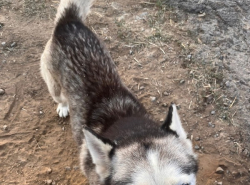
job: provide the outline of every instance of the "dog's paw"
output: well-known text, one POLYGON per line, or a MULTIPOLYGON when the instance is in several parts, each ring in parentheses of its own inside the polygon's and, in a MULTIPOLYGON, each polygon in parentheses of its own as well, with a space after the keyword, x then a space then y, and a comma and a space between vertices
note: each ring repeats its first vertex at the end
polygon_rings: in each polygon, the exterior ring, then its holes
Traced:
POLYGON ((64 118, 68 116, 69 114, 69 109, 68 105, 64 106, 63 105, 62 103, 59 103, 57 108, 57 112, 59 116, 60 117, 64 117, 64 118))

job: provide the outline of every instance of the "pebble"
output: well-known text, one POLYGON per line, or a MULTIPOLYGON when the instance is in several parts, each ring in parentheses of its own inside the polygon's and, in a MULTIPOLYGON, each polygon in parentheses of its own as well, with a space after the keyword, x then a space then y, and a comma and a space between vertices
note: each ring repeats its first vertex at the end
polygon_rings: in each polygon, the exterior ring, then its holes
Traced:
POLYGON ((39 111, 40 114, 43 114, 43 111, 39 111))
POLYGON ((164 120, 164 118, 162 118, 161 117, 160 122, 163 122, 164 120))
POLYGON ((200 140, 200 137, 196 137, 195 140, 198 141, 200 140))
POLYGON ((1 45, 4 46, 6 45, 6 42, 2 42, 1 45))
POLYGON ((240 174, 238 172, 234 171, 232 173, 233 176, 238 176, 240 174))
POLYGON ((150 99, 152 102, 156 101, 156 97, 151 96, 150 99))
POLYGON ((5 94, 5 90, 4 89, 0 89, 0 95, 4 95, 5 94))
POLYGON ((190 61, 192 57, 192 55, 190 53, 188 56, 187 54, 187 59, 190 61))
POLYGON ((216 170, 216 173, 219 174, 223 174, 224 172, 224 170, 220 167, 219 166, 216 170))
POLYGON ((168 107, 168 104, 167 103, 163 103, 162 106, 164 107, 168 107))
POLYGON ((231 86, 230 81, 226 81, 225 83, 226 87, 230 87, 231 86))
POLYGON ((52 185, 53 180, 49 179, 50 180, 46 180, 45 183, 48 185, 52 185))
POLYGON ((66 166, 65 169, 65 170, 70 171, 71 169, 71 167, 70 166, 66 166))
POLYGON ((10 46, 13 47, 17 46, 16 45, 16 42, 12 42, 10 46))
POLYGON ((215 127, 214 123, 213 125, 211 121, 210 123, 209 121, 208 126, 214 128, 215 127))
POLYGON ((171 94, 169 92, 165 91, 163 93, 164 96, 169 96, 171 94))
POLYGON ((6 125, 4 125, 3 128, 3 130, 6 130, 4 131, 8 130, 8 126, 6 125))
POLYGON ((214 115, 215 113, 215 111, 211 111, 211 115, 214 115))
POLYGON ((193 138, 193 135, 190 135, 190 139, 192 142, 193 138))
POLYGON ((220 182, 217 182, 216 180, 216 185, 222 185, 224 183, 220 182))
POLYGON ((181 81, 180 79, 180 84, 184 84, 185 82, 186 81, 182 79, 181 81))
POLYGON ((79 168, 79 166, 74 166, 73 168, 74 170, 78 170, 79 168))
POLYGON ((197 145, 196 144, 194 148, 197 150, 199 150, 201 148, 197 145))
POLYGON ((49 167, 46 171, 46 173, 50 174, 52 171, 51 167, 50 169, 49 167))
POLYGON ((146 88, 144 86, 139 86, 141 87, 138 89, 142 90, 146 88))
POLYGON ((250 151, 249 153, 248 149, 245 148, 242 153, 246 156, 249 156, 250 155, 250 151))

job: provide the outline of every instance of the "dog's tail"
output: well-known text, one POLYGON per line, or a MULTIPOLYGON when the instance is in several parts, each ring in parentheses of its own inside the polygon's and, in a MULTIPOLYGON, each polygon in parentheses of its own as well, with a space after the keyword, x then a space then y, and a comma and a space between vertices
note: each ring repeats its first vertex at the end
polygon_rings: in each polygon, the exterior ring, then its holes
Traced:
POLYGON ((69 21, 71 19, 75 19, 83 21, 85 20, 87 16, 90 11, 90 9, 94 0, 60 0, 60 2, 57 12, 55 20, 55 24, 56 24, 62 21, 62 22, 65 20, 69 21))

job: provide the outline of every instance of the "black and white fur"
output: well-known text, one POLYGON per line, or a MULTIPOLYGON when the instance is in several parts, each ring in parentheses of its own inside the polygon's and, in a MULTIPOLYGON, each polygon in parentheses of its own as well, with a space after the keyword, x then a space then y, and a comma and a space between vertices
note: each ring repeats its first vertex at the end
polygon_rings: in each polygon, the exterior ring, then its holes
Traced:
POLYGON ((92 0, 61 0, 57 13, 55 21, 55 27, 52 35, 46 46, 41 58, 41 70, 42 76, 46 83, 49 91, 54 100, 58 103, 57 111, 60 117, 66 117, 70 111, 70 118, 73 135, 79 147, 80 153, 80 165, 83 172, 89 180, 90 184, 121 185, 195 185, 196 181, 197 165, 197 160, 192 148, 192 142, 188 140, 185 132, 183 128, 175 105, 170 106, 168 115, 163 125, 160 126, 152 120, 143 106, 121 81, 114 64, 109 53, 103 44, 91 30, 86 27, 83 23, 91 7, 92 0))

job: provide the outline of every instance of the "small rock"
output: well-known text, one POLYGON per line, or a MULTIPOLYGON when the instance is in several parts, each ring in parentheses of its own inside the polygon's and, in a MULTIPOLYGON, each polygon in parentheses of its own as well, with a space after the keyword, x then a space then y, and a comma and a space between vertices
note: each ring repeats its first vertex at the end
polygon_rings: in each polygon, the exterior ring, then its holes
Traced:
POLYGON ((225 83, 226 87, 230 87, 231 86, 230 81, 226 81, 225 83))
POLYGON ((50 180, 45 180, 45 183, 48 185, 52 185, 53 181, 54 180, 48 179, 50 180))
POLYGON ((40 114, 43 114, 43 111, 39 111, 40 114))
POLYGON ((190 54, 188 55, 187 56, 187 60, 190 61, 191 61, 192 55, 190 54))
POLYGON ((220 167, 219 166, 216 170, 216 173, 219 174, 223 174, 224 172, 224 170, 220 167))
POLYGON ((241 78, 240 83, 246 85, 247 83, 242 79, 241 78))
POLYGON ((239 175, 239 172, 234 171, 233 170, 232 175, 236 177, 237 176, 239 175))
POLYGON ((211 115, 214 115, 215 113, 215 111, 211 111, 211 115))
POLYGON ((205 17, 207 15, 205 14, 207 13, 203 12, 199 14, 198 17, 205 17))
POLYGON ((215 127, 214 123, 213 125, 211 121, 210 123, 209 121, 208 126, 214 128, 215 127))
POLYGON ((71 167, 67 166, 66 165, 65 170, 70 171, 71 169, 71 167))
POLYGON ((4 95, 5 94, 5 90, 4 89, 0 89, 0 95, 4 95))
POLYGON ((8 126, 6 125, 4 125, 3 128, 3 130, 6 130, 4 131, 8 130, 8 126))
POLYGON ((197 145, 196 144, 194 148, 197 150, 199 150, 201 148, 197 145))
POLYGON ((47 168, 46 173, 49 174, 53 171, 52 170, 51 168, 47 168))
POLYGON ((78 170, 79 168, 79 166, 74 166, 73 168, 74 170, 78 170))
POLYGON ((196 137, 195 140, 198 141, 200 140, 200 137, 196 137))
POLYGON ((226 107, 228 106, 228 103, 227 104, 226 102, 222 104, 226 107))
POLYGON ((191 142, 193 139, 193 135, 191 133, 190 138, 191 142))
POLYGON ((1 45, 4 46, 6 45, 6 42, 2 42, 1 45))
POLYGON ((248 149, 245 148, 243 151, 243 154, 248 157, 250 154, 248 150, 248 149))
POLYGON ((13 47, 17 46, 16 45, 16 42, 12 42, 10 46, 13 47))
POLYGON ((164 118, 162 118, 161 117, 160 122, 163 122, 164 120, 164 118))
POLYGON ((150 99, 152 102, 156 101, 156 97, 151 96, 150 99))
POLYGON ((169 92, 165 91, 163 93, 164 96, 169 96, 171 94, 169 92))
POLYGON ((180 79, 180 84, 184 84, 185 82, 186 81, 182 79, 181 81, 180 79))
POLYGON ((180 110, 181 109, 181 105, 176 105, 177 110, 180 110))
POLYGON ((139 86, 141 87, 138 89, 142 90, 146 88, 144 86, 139 86))
POLYGON ((221 182, 217 182, 217 185, 223 185, 223 183, 221 182))
POLYGON ((167 103, 163 103, 162 106, 164 107, 168 107, 168 104, 167 103))

